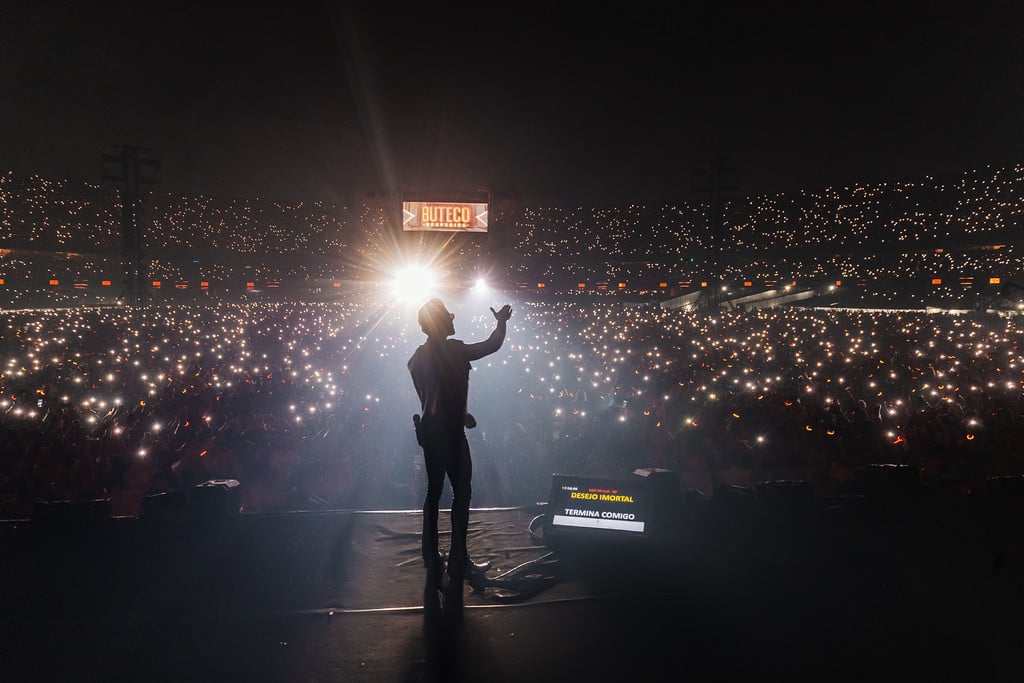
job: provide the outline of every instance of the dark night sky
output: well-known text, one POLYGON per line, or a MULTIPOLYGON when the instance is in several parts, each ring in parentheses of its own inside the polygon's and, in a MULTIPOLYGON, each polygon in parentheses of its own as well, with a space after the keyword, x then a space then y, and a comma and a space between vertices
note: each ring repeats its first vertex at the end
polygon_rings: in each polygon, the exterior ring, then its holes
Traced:
POLYGON ((586 10, 603 4, 288 3, 266 10, 253 3, 230 10, 184 4, 38 3, 6 2, 0 33, 0 169, 98 182, 101 155, 120 142, 151 147, 162 162, 161 187, 170 191, 283 199, 340 199, 372 189, 472 190, 485 184, 533 203, 665 202, 688 198, 694 169, 712 156, 732 163, 743 194, 954 172, 982 165, 1024 162, 1024 11, 1012 3, 749 3, 625 3, 612 9, 586 10))

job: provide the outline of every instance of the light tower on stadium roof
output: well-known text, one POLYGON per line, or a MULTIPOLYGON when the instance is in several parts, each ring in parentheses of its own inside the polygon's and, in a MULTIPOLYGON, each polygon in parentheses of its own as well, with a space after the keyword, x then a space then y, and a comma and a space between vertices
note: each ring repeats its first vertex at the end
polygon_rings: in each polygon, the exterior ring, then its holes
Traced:
POLYGON ((138 307, 151 302, 147 286, 141 214, 142 199, 146 188, 156 184, 160 161, 151 156, 152 149, 130 145, 114 145, 118 152, 114 154, 103 154, 102 159, 104 167, 103 180, 120 183, 122 211, 121 220, 122 248, 123 299, 129 306, 138 307))
MULTIPOLYGON (((708 231, 705 242, 706 246, 702 257, 705 263, 711 260, 709 257, 720 254, 730 245, 723 244, 726 200, 729 194, 739 189, 735 164, 730 160, 719 158, 711 158, 703 161, 694 169, 692 177, 692 191, 699 195, 707 195, 709 204, 708 231)), ((720 308, 722 299, 719 286, 704 288, 697 307, 706 310, 716 310, 720 308)), ((717 278, 719 273, 710 273, 707 275, 717 278)))

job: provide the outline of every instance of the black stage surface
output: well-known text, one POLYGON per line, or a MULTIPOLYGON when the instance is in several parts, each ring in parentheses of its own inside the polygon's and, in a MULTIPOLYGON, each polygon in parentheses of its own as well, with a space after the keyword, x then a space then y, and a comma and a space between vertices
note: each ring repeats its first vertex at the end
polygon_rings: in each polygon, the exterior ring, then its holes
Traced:
POLYGON ((75 522, 13 521, 0 525, 0 678, 5 681, 646 681, 773 680, 1020 681, 1024 675, 1024 555, 1017 499, 994 496, 917 495, 909 497, 770 500, 740 492, 685 497, 655 538, 636 543, 610 539, 543 538, 543 527, 531 526, 544 507, 473 510, 469 546, 475 558, 493 563, 485 578, 466 590, 464 622, 455 628, 424 604, 424 572, 418 557, 420 513, 337 511, 270 515, 205 513, 75 522))

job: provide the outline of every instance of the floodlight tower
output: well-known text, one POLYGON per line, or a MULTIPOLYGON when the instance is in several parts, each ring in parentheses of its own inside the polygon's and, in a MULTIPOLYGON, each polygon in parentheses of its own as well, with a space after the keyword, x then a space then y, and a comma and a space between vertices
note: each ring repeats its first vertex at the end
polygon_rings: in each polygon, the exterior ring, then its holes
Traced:
MULTIPOLYGON (((730 161, 719 158, 712 158, 703 161, 692 173, 692 192, 709 195, 709 227, 703 259, 706 264, 711 255, 719 256, 723 252, 725 201, 725 194, 738 189, 735 164, 730 161)), ((710 286, 700 298, 698 306, 707 310, 717 310, 721 304, 721 295, 717 288, 710 286)))
POLYGON ((123 299, 129 306, 136 307, 151 303, 146 284, 146 270, 144 260, 143 228, 140 215, 144 189, 157 183, 156 177, 160 166, 159 160, 150 156, 152 149, 129 145, 114 145, 118 153, 102 155, 104 167, 103 180, 121 183, 121 197, 122 211, 121 222, 122 250, 121 261, 123 280, 123 299))

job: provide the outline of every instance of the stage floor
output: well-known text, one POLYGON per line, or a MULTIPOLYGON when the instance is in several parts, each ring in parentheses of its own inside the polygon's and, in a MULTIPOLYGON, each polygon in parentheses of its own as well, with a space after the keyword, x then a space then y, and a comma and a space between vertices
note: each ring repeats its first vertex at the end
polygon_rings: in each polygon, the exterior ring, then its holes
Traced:
POLYGON ((455 629, 424 607, 424 572, 419 559, 420 513, 351 511, 237 516, 190 522, 112 520, 77 530, 24 522, 1 525, 0 676, 6 681, 400 681, 737 680, 740 676, 777 680, 910 680, 1015 681, 1024 674, 1020 610, 1024 601, 1024 560, 1015 540, 1019 532, 953 508, 939 516, 934 507, 911 512, 836 514, 756 521, 741 515, 687 517, 670 540, 642 544, 593 541, 554 547, 529 530, 538 508, 473 510, 469 543, 474 558, 492 562, 485 580, 466 590, 464 623, 455 629))

